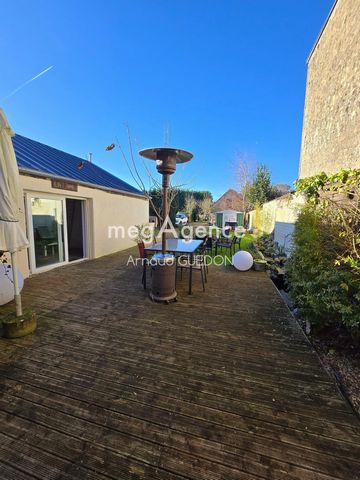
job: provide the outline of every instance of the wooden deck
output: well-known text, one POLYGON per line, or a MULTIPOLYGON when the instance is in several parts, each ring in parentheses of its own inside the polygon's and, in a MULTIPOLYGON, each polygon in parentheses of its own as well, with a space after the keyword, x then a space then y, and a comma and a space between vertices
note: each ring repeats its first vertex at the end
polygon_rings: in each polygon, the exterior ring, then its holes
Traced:
POLYGON ((211 270, 206 293, 202 293, 199 279, 195 278, 194 295, 186 295, 187 281, 179 285, 179 302, 166 306, 151 303, 140 285, 141 269, 124 266, 129 252, 58 269, 34 277, 27 281, 23 293, 24 303, 42 313, 37 334, 18 340, 0 339, 0 480, 59 479, 239 480, 339 479, 354 480, 360 478, 360 423, 337 389, 266 275, 254 272, 240 273, 228 268, 215 267, 211 270))

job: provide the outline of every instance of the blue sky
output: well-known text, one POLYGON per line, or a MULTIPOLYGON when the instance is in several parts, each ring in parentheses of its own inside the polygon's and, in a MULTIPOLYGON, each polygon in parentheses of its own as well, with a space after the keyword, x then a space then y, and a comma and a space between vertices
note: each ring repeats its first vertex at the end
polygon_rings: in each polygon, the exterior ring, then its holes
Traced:
POLYGON ((164 144, 164 127, 170 126, 170 145, 191 150, 196 158, 184 168, 181 178, 191 188, 210 190, 216 197, 235 184, 233 173, 234 154, 239 151, 270 167, 274 183, 290 183, 297 178, 306 77, 306 59, 334 0, 164 0, 64 1, 60 2, 15 0, 2 3, 0 101, 14 130, 21 134, 83 157, 92 152, 96 163, 128 181, 132 181, 118 151, 105 152, 104 147, 118 137, 121 143, 126 144, 124 125, 128 123, 139 148, 164 144), (51 70, 4 101, 7 95, 24 82, 51 65, 51 70))

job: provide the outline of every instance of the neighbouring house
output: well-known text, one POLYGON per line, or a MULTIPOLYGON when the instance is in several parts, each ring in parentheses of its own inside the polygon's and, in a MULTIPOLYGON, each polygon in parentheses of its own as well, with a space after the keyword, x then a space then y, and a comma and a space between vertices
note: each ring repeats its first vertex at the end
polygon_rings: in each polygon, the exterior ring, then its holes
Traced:
POLYGON ((334 5, 322 29, 308 58, 308 69, 299 176, 303 178, 323 171, 327 173, 334 173, 343 168, 360 168, 360 10, 360 0, 337 0, 334 5))
POLYGON ((229 189, 216 201, 213 203, 212 210, 214 213, 226 210, 230 210, 243 211, 243 203, 242 196, 237 192, 233 189, 229 189))
POLYGON ((26 231, 30 244, 30 248, 19 253, 19 265, 24 277, 61 265, 85 259, 100 257, 133 246, 135 242, 126 234, 130 226, 147 223, 149 218, 149 207, 147 198, 137 189, 91 162, 20 135, 15 135, 12 139, 20 174, 20 181, 23 193, 24 205, 21 222, 26 231), (108 227, 114 227, 110 233, 108 227))
POLYGON ((217 227, 222 228, 226 226, 243 226, 244 222, 243 201, 241 195, 233 189, 229 189, 215 202, 212 207, 212 211, 215 215, 215 223, 217 227))

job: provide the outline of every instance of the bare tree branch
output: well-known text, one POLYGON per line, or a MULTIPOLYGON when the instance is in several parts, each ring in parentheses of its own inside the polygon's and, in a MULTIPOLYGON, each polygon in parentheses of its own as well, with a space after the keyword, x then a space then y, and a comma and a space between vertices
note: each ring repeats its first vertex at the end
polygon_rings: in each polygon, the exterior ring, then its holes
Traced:
POLYGON ((184 210, 188 217, 189 217, 189 221, 191 221, 194 209, 195 209, 196 205, 196 201, 194 197, 191 193, 188 193, 185 198, 185 203, 184 210))
MULTIPOLYGON (((125 123, 126 136, 128 145, 129 157, 125 152, 117 136, 115 145, 110 145, 106 150, 112 150, 116 144, 120 152, 123 160, 133 180, 138 188, 147 198, 151 207, 159 221, 161 222, 162 218, 162 214, 161 207, 156 206, 151 193, 153 191, 160 191, 162 187, 161 177, 157 178, 150 169, 150 162, 147 162, 142 158, 138 160, 134 153, 133 142, 129 125, 125 123)), ((169 197, 169 208, 176 197, 176 196, 180 188, 184 187, 186 183, 174 184, 170 180, 169 197)))
POLYGON ((242 198, 243 208, 245 212, 249 209, 250 203, 248 197, 248 188, 253 179, 255 173, 256 167, 255 159, 246 153, 238 151, 235 155, 233 168, 237 191, 239 192, 242 198))
POLYGON ((213 203, 211 197, 207 195, 200 201, 200 212, 204 220, 211 215, 212 211, 212 207, 213 203))

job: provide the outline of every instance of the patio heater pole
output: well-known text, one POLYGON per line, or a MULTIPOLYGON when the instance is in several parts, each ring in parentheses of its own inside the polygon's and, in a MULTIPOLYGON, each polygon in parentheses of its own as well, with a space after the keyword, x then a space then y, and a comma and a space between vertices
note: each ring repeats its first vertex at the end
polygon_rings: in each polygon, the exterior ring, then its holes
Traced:
POLYGON ((165 222, 167 218, 168 214, 168 201, 169 179, 169 174, 165 173, 164 172, 162 182, 163 192, 162 207, 163 213, 162 217, 164 231, 162 233, 162 254, 165 255, 166 253, 166 241, 165 222))
MULTIPOLYGON (((155 254, 152 259, 152 285, 150 294, 150 298, 155 301, 165 303, 176 300, 177 295, 175 287, 176 281, 176 263, 175 256, 166 250, 167 243, 165 231, 162 231, 161 253, 155 254)), ((162 214, 163 230, 167 226, 165 223, 169 214, 168 194, 170 182, 170 177, 176 170, 177 163, 184 163, 190 161, 193 156, 191 153, 183 150, 166 147, 159 147, 142 150, 138 153, 144 157, 156 161, 156 166, 157 170, 162 176, 162 214)))

